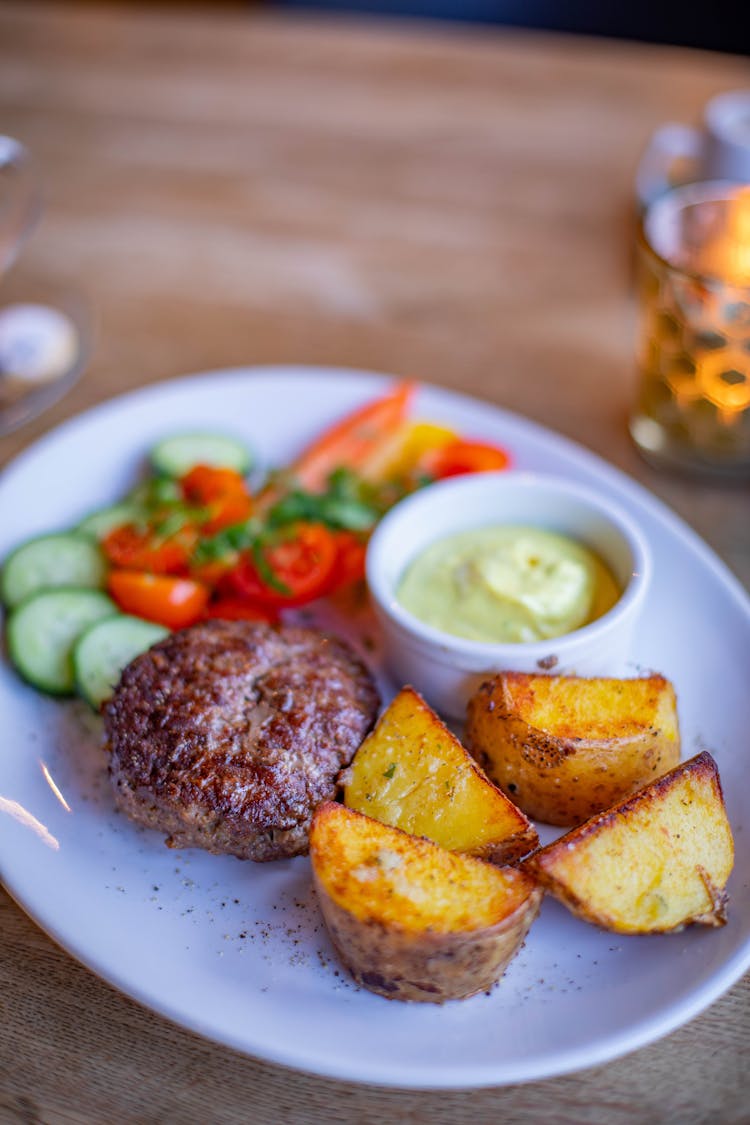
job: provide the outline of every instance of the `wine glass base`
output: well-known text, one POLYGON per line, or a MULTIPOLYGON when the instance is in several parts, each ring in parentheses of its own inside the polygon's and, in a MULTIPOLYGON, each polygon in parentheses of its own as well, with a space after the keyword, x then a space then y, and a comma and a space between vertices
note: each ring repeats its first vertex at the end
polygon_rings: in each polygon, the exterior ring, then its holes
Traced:
POLYGON ((42 304, 20 303, 0 308, 0 434, 6 434, 28 422, 59 400, 80 376, 85 362, 85 350, 83 333, 78 323, 68 314, 54 307, 42 304))

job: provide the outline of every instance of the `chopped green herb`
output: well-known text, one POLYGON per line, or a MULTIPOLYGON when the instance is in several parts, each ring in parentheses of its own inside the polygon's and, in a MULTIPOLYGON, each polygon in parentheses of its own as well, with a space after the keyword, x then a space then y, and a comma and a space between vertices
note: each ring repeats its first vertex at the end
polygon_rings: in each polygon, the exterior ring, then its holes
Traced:
POLYGON ((175 504, 182 504, 185 500, 180 486, 177 481, 164 478, 150 478, 137 486, 127 498, 135 503, 154 509, 175 504))
POLYGON ((300 521, 323 523, 331 528, 355 531, 365 531, 372 528, 382 513, 379 505, 368 497, 359 483, 353 483, 351 473, 331 480, 327 491, 320 493, 312 493, 297 489, 293 489, 273 506, 268 513, 268 527, 275 528, 300 521))
POLYGON ((241 550, 250 549, 261 534, 262 526, 256 518, 252 517, 247 520, 227 527, 209 537, 202 539, 197 546, 195 553, 195 560, 198 564, 227 558, 234 555, 241 550))
POLYGON ((283 595, 291 594, 290 588, 279 579, 267 561, 264 552, 265 544, 260 536, 252 544, 250 548, 254 564, 262 581, 270 588, 283 595))
POLYGON ((384 772, 383 776, 388 779, 392 779, 395 773, 396 769, 396 763, 392 762, 384 772))
POLYGON ((163 539, 169 538, 194 521, 194 511, 185 507, 185 510, 175 509, 165 514, 164 517, 157 520, 153 523, 153 530, 156 535, 163 539))

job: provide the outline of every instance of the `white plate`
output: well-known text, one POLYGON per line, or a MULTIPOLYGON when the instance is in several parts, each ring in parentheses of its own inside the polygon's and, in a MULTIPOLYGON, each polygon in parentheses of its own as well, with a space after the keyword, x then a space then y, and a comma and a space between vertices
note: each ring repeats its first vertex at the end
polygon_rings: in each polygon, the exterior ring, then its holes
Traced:
MULTIPOLYGON (((728 926, 718 930, 695 927, 669 937, 621 938, 588 926, 548 899, 522 950, 492 994, 441 1006, 392 1003, 356 988, 337 966, 317 912, 305 857, 262 866, 194 851, 169 852, 157 833, 139 829, 113 810, 94 719, 80 703, 51 701, 22 684, 4 663, 0 671, 0 706, 4 733, 0 767, 0 852, 6 888, 37 923, 83 964, 156 1012, 221 1043, 276 1063, 336 1078, 400 1087, 472 1087, 538 1079, 604 1062, 656 1039, 695 1016, 738 979, 750 963, 750 789, 748 778, 750 603, 741 587, 695 534, 637 485, 583 449, 521 418, 461 396, 426 386, 419 394, 418 413, 507 444, 520 468, 537 468, 593 484, 634 513, 654 549, 655 578, 636 652, 638 666, 663 672, 676 683, 686 758, 705 746, 715 754, 738 847, 728 926)), ((31 533, 69 526, 93 508, 113 501, 130 486, 152 442, 166 432, 195 425, 236 431, 248 438, 264 464, 282 464, 325 424, 383 388, 383 376, 302 368, 265 368, 212 373, 154 386, 105 404, 61 426, 16 460, 0 483, 0 554, 31 533)))

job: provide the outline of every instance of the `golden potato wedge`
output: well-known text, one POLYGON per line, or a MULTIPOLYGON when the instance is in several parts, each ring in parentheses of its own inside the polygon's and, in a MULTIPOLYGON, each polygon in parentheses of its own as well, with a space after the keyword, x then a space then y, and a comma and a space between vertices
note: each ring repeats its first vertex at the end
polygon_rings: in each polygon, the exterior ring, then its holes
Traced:
POLYGON ((467 997, 490 988, 498 981, 538 913, 542 892, 533 877, 512 867, 501 867, 445 850, 427 839, 416 837, 333 802, 325 802, 315 811, 310 832, 310 853, 314 883, 326 925, 339 958, 360 985, 387 998, 438 1003, 467 997))
POLYGON ((709 753, 705 751, 667 773, 611 809, 597 815, 523 861, 522 867, 582 919, 624 935, 677 931, 692 922, 715 926, 725 924, 727 898, 725 887, 734 863, 734 847, 716 763, 709 753))
POLYGON ((627 679, 502 672, 484 683, 469 701, 465 737, 467 746, 492 779, 529 817, 553 825, 572 826, 615 803, 678 764, 681 753, 676 698, 672 684, 661 675, 627 679))
POLYGON ((339 779, 344 786, 344 803, 351 808, 415 835, 424 836, 446 848, 498 863, 507 863, 530 852, 538 843, 538 834, 525 815, 493 784, 449 729, 413 688, 406 686, 394 698, 339 779))

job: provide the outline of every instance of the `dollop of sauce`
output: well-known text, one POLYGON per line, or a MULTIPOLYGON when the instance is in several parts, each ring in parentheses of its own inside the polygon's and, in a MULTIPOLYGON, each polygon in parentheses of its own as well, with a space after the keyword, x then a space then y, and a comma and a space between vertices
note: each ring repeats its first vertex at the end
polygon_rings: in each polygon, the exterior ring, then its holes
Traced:
POLYGON ((450 634, 487 643, 530 642, 562 636, 602 616, 616 603, 622 591, 602 559, 581 543, 557 532, 526 525, 490 526, 452 534, 431 544, 410 564, 395 593, 399 603, 422 622, 450 634))

